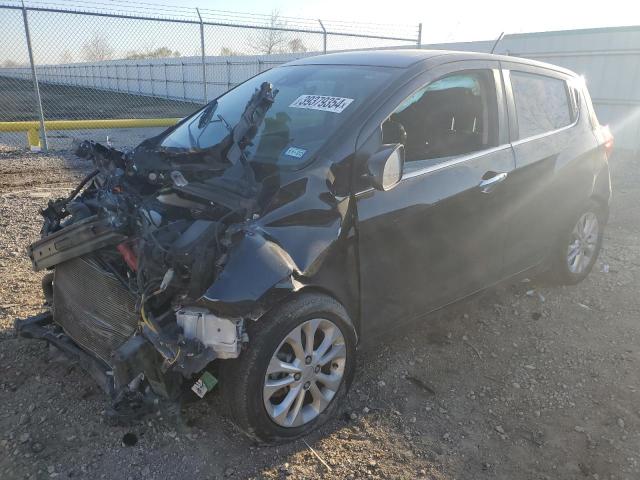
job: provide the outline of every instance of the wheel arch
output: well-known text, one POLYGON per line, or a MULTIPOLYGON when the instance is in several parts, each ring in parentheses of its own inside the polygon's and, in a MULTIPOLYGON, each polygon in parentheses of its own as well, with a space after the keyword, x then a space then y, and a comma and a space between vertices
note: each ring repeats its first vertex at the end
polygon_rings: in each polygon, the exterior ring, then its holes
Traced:
POLYGON ((259 317, 254 319, 255 321, 259 322, 264 317, 271 313, 285 304, 305 295, 320 295, 330 298, 342 306, 345 310, 347 312, 348 318, 353 327, 357 339, 359 339, 360 333, 360 326, 359 317, 353 314, 350 310, 348 306, 344 304, 337 295, 328 288, 318 285, 305 285, 299 289, 290 291, 288 294, 279 298, 270 305, 259 317))
POLYGON ((610 207, 609 206, 612 193, 610 174, 608 163, 606 163, 596 176, 595 175, 593 186, 589 200, 596 202, 602 209, 605 216, 605 221, 608 220, 610 207))
POLYGON ((298 295, 314 292, 328 296, 340 304, 345 310, 354 328, 355 332, 359 334, 359 279, 355 259, 353 239, 347 238, 332 242, 308 263, 300 265, 283 245, 261 231, 257 230, 246 234, 230 253, 222 271, 214 282, 197 302, 198 305, 209 309, 220 316, 231 318, 241 318, 252 321, 259 321, 269 312, 298 295))

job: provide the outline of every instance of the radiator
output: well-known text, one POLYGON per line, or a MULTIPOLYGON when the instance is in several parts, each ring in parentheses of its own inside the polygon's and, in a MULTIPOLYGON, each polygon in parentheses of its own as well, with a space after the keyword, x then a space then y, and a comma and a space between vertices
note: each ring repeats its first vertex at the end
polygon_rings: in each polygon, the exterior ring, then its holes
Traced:
POLYGON ((136 297, 122 285, 115 275, 105 270, 94 260, 89 257, 77 257, 55 267, 53 308, 54 322, 61 326, 67 335, 84 349, 90 352, 110 366, 112 351, 114 351, 133 335, 138 323, 138 317, 135 309, 136 297))

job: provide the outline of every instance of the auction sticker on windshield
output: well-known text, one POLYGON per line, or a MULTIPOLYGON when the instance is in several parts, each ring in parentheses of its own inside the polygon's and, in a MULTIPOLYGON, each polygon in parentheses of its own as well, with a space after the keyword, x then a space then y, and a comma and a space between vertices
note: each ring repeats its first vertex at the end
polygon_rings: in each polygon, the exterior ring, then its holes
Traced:
POLYGON ((295 147, 290 147, 283 153, 287 156, 289 156, 297 158, 302 158, 306 152, 306 149, 299 148, 295 147))
POLYGON ((354 99, 330 96, 312 95, 300 95, 295 101, 290 104, 290 107, 326 111, 336 113, 340 113, 348 107, 352 103, 354 99))

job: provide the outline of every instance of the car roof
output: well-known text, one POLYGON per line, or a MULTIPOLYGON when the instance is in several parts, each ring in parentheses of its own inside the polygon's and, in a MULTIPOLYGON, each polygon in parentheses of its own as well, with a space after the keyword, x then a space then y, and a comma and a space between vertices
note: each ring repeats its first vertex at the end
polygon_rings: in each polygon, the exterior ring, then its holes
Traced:
POLYGON ((333 53, 302 58, 288 63, 288 65, 350 65, 373 66, 401 68, 406 68, 417 63, 448 52, 435 50, 403 49, 382 49, 380 50, 371 50, 349 51, 333 53))
POLYGON ((428 60, 441 57, 437 60, 455 61, 468 60, 486 60, 501 61, 531 65, 554 70, 570 75, 575 76, 573 72, 558 66, 524 58, 486 53, 445 50, 411 49, 379 49, 377 50, 365 50, 338 52, 301 58, 287 63, 286 66, 297 65, 351 65, 385 67, 405 69, 428 60))

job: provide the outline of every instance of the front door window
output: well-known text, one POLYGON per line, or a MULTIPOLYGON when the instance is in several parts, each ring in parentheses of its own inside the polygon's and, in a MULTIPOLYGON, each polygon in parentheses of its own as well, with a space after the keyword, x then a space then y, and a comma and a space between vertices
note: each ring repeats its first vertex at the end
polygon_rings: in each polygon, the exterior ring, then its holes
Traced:
POLYGON ((423 87, 405 99, 383 125, 383 143, 401 143, 405 145, 406 159, 405 170, 410 171, 437 163, 451 157, 483 150, 497 145, 498 131, 498 113, 494 81, 491 70, 473 70, 451 74, 434 81, 423 87))

